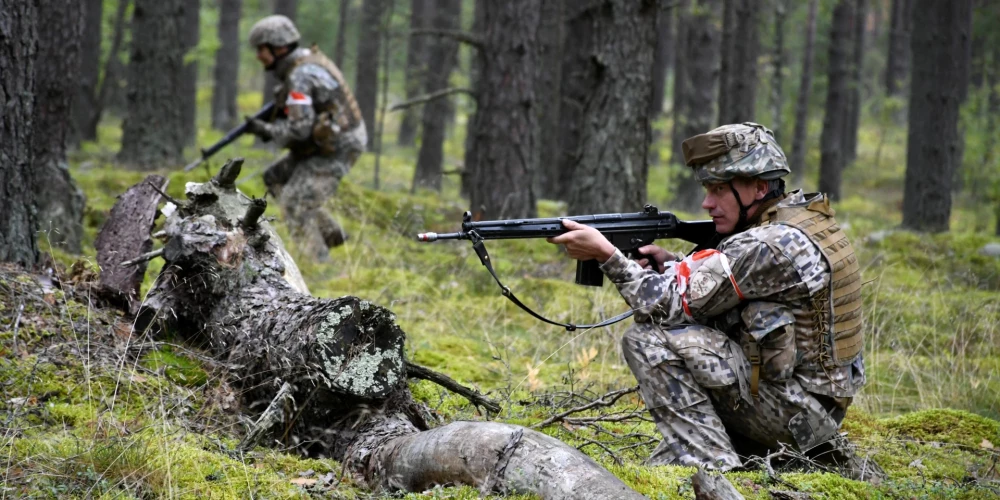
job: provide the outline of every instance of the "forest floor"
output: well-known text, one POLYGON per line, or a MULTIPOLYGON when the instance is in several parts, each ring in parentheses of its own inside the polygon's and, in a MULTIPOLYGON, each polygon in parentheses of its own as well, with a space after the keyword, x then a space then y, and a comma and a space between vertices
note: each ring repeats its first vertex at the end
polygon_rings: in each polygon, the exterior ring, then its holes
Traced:
MULTIPOLYGON (((121 132, 116 122, 101 126, 100 139, 71 154, 71 171, 88 197, 83 255, 68 255, 40 240, 43 250, 53 253, 53 271, 64 283, 0 267, 0 453, 6 462, 0 498, 49 497, 150 498, 371 498, 333 460, 300 458, 271 447, 242 454, 231 452, 247 430, 224 370, 195 346, 146 335, 116 313, 98 309, 67 280, 76 261, 77 278, 96 271, 93 242, 116 197, 148 173, 123 170, 113 162, 121 132)), ((747 498, 770 498, 769 491, 798 489, 819 498, 1000 498, 1000 259, 980 253, 982 246, 1000 241, 988 235, 993 222, 980 211, 957 206, 950 234, 922 235, 899 231, 905 134, 897 128, 863 128, 858 162, 845 173, 845 200, 834 205, 857 250, 863 268, 868 384, 847 415, 843 431, 889 472, 889 480, 877 487, 817 471, 738 472, 726 475, 747 498)), ((330 264, 315 264, 298 254, 273 203, 268 208, 315 296, 357 295, 391 309, 408 337, 408 358, 486 392, 504 407, 499 416, 487 417, 462 399, 427 382, 413 382, 410 389, 441 421, 489 419, 529 426, 612 391, 636 385, 622 359, 618 340, 626 325, 569 333, 536 321, 504 299, 467 242, 419 243, 413 238, 418 231, 456 231, 465 207, 458 193, 458 176, 446 176, 443 193, 409 193, 416 150, 388 145, 378 161, 378 190, 375 154, 364 154, 328 206, 352 236, 347 244, 332 251, 330 264)), ((689 468, 641 466, 659 437, 635 393, 628 393, 613 405, 544 426, 540 429, 584 451, 649 498, 692 498, 689 468)), ((589 322, 619 313, 626 307, 612 286, 582 288, 572 283, 574 263, 545 241, 508 241, 489 245, 498 274, 525 302, 560 321, 589 322)), ((160 171, 172 180, 166 192, 180 199, 186 182, 207 180, 227 157, 246 157, 239 188, 249 195, 265 195, 260 173, 275 155, 244 138, 203 169, 160 171)), ((651 169, 648 201, 669 210, 671 168, 661 164, 651 169)), ((473 488, 444 487, 404 498, 479 498, 473 488)), ((462 137, 459 132, 446 143, 446 170, 460 166, 462 137)), ((541 201, 539 216, 563 215, 562 203, 541 201)), ((197 142, 204 147, 221 134, 200 128, 197 142)), ((241 97, 241 111, 252 112, 260 96, 241 97)), ((143 291, 156 279, 159 264, 152 262, 143 291)), ((682 242, 665 242, 669 248, 687 249, 682 242)), ((704 214, 680 214, 694 220, 704 214)))

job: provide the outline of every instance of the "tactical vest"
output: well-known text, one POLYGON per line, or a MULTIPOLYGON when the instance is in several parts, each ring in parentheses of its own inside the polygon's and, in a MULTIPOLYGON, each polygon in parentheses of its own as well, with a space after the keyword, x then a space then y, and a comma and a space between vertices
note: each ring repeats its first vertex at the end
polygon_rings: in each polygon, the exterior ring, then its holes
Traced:
POLYGON ((834 218, 834 212, 826 196, 806 195, 806 204, 787 206, 777 205, 769 209, 762 217, 758 226, 773 224, 784 224, 797 228, 822 250, 823 255, 831 271, 830 285, 826 290, 812 297, 814 312, 813 327, 823 343, 823 365, 829 367, 850 365, 860 357, 864 344, 862 318, 861 279, 859 265, 854 251, 844 232, 834 218))
MULTIPOLYGON (((318 102, 314 101, 313 106, 318 116, 313 127, 312 139, 318 149, 325 154, 333 153, 336 135, 350 130, 363 123, 361 112, 356 100, 338 67, 314 45, 308 54, 295 60, 287 74, 291 74, 298 67, 305 64, 314 64, 321 67, 329 73, 337 83, 341 97, 332 99, 326 102, 318 102)), ((288 88, 283 84, 276 99, 276 110, 285 109, 288 96, 288 88)))

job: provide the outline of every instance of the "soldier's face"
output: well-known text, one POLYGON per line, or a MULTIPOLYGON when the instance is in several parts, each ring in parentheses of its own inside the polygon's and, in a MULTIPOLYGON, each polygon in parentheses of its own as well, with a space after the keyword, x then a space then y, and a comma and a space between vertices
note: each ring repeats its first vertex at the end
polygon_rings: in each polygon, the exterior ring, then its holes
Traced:
POLYGON ((262 64, 265 68, 270 66, 274 61, 275 57, 270 48, 266 45, 261 45, 257 47, 257 58, 262 64))
MULTIPOLYGON (((729 234, 734 231, 739 220, 740 206, 728 182, 719 183, 704 183, 706 193, 701 207, 706 209, 716 226, 716 231, 721 234, 729 234)), ((761 198, 767 193, 767 182, 755 180, 737 178, 732 181, 732 186, 739 195, 743 205, 748 205, 761 198)), ((757 207, 755 204, 748 212, 748 217, 752 217, 757 207)))

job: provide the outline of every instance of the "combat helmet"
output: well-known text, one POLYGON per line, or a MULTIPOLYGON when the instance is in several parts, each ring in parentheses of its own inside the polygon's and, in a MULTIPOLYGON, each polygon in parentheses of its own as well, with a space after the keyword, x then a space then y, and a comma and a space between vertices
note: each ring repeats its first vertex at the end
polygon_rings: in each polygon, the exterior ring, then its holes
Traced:
POLYGON ((708 132, 687 139, 681 144, 686 164, 695 170, 695 177, 700 182, 728 182, 738 177, 757 178, 770 181, 778 179, 790 173, 786 156, 776 141, 772 132, 762 125, 751 122, 725 125, 708 132))
POLYGON ((281 15, 272 15, 264 18, 259 21, 251 28, 249 36, 249 43, 251 47, 256 48, 262 45, 268 45, 272 47, 279 47, 291 45, 299 42, 301 37, 293 22, 285 16, 281 15))

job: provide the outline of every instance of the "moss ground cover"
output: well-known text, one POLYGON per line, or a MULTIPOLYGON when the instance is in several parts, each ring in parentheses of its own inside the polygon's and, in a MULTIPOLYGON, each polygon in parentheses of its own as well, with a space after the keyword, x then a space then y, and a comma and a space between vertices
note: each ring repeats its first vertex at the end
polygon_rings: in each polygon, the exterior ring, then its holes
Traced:
MULTIPOLYGON (((67 292, 6 269, 0 280, 0 451, 6 462, 1 495, 16 497, 181 498, 370 498, 330 460, 307 460, 265 447, 240 456, 231 453, 244 430, 236 396, 226 384, 225 374, 191 346, 179 346, 134 330, 126 319, 93 306, 85 294, 67 292)), ((824 473, 786 472, 780 478, 816 498, 1000 498, 997 470, 1000 423, 1000 260, 979 254, 981 246, 996 239, 972 231, 981 225, 960 205, 950 234, 927 236, 896 231, 904 136, 871 130, 863 138, 857 163, 845 176, 847 198, 835 205, 858 250, 864 273, 869 383, 848 416, 843 429, 890 472, 890 480, 877 488, 824 473)), ((417 243, 416 232, 456 230, 464 209, 457 176, 446 176, 442 193, 408 193, 416 151, 388 146, 379 160, 379 190, 374 190, 375 156, 364 154, 328 205, 352 235, 349 243, 333 251, 330 265, 304 260, 286 234, 276 205, 268 207, 315 296, 357 295, 392 309, 406 333, 409 358, 488 393, 504 405, 498 420, 530 426, 581 402, 635 383, 621 357, 618 341, 625 326, 570 333, 539 323, 504 300, 466 242, 417 243)), ((542 430, 584 451, 650 498, 691 498, 690 469, 641 465, 658 439, 654 426, 642 416, 640 398, 630 393, 611 407, 575 416, 638 415, 623 422, 561 423, 542 430)), ((490 243, 497 271, 523 300, 558 320, 583 322, 621 313, 624 305, 612 287, 592 288, 572 285, 574 265, 558 249, 539 240, 490 243)), ((112 163, 121 132, 111 120, 100 127, 100 139, 72 153, 72 172, 88 196, 84 250, 81 256, 52 250, 57 268, 67 271, 76 260, 94 263, 93 241, 116 196, 146 175, 123 170, 112 163)), ((487 418, 460 398, 426 382, 412 382, 412 391, 442 421, 487 418)), ((275 155, 244 138, 224 154, 247 158, 239 188, 254 197, 265 195, 260 173, 275 155)), ((749 498, 769 498, 768 490, 789 489, 758 472, 732 473, 728 478, 749 498)), ((671 168, 663 161, 652 169, 648 199, 669 210, 671 168)), ((222 159, 194 172, 162 171, 171 179, 168 194, 181 198, 185 182, 206 180, 222 159)), ((479 498, 474 488, 443 487, 411 498, 479 498)), ((462 136, 455 133, 446 146, 447 164, 460 164, 462 136)), ((540 217, 563 214, 562 203, 541 201, 540 217)), ((260 101, 251 96, 240 98, 241 111, 251 112, 260 101)), ((208 144, 220 133, 200 128, 198 143, 208 144)), ((146 278, 147 289, 159 267, 154 261, 146 278)), ((665 242, 670 249, 685 250, 684 243, 665 242)))

